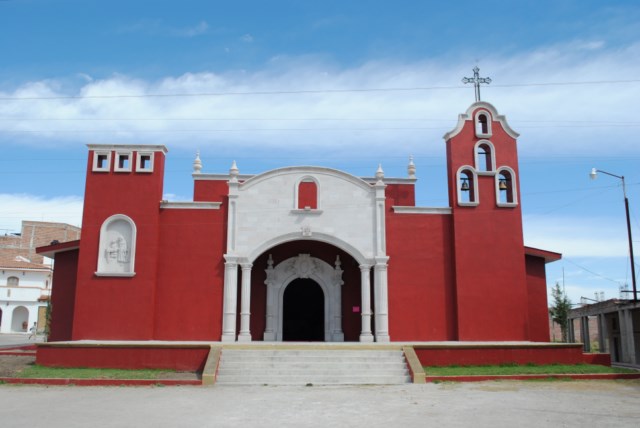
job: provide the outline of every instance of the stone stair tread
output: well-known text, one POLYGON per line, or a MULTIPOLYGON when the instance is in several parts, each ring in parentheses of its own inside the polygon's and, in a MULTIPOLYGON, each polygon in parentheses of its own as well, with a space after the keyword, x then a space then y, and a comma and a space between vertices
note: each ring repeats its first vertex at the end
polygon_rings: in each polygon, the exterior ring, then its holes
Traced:
POLYGON ((308 349, 223 349, 216 382, 224 384, 266 384, 270 385, 299 384, 397 384, 410 382, 410 378, 402 350, 394 350, 308 349))

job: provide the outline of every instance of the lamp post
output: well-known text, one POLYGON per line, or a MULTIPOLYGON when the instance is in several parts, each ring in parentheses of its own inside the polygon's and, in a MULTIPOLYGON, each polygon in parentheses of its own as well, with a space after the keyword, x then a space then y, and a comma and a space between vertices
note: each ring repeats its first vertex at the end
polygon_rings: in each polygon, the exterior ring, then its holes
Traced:
POLYGON ((590 175, 591 179, 597 179, 597 173, 601 173, 607 175, 617 178, 621 180, 625 204, 626 220, 627 224, 628 240, 630 256, 631 268, 632 281, 633 293, 633 301, 637 303, 637 295, 636 280, 633 247, 632 235, 630 219, 628 198, 626 192, 625 180, 624 176, 616 175, 605 171, 592 168, 590 175))

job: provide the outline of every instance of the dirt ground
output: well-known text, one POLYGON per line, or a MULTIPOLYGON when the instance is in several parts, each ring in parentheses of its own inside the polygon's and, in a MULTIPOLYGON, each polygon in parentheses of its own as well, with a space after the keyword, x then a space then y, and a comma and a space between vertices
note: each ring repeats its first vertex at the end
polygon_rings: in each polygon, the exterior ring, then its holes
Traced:
POLYGON ((35 364, 35 356, 24 356, 4 355, 0 355, 0 377, 14 377, 22 370, 26 368, 31 365, 35 364))

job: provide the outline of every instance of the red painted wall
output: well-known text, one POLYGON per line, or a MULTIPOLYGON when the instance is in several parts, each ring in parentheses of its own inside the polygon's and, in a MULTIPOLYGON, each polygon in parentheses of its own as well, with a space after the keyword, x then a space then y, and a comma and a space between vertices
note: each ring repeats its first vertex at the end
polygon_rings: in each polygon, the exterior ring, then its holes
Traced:
MULTIPOLYGON (((92 172, 93 151, 89 151, 82 229, 78 267, 73 339, 119 339, 123 340, 142 339, 152 339, 154 330, 153 324, 155 317, 155 299, 159 230, 159 205, 162 198, 164 165, 164 153, 156 152, 154 156, 154 169, 152 173, 120 172, 92 172), (135 222, 137 229, 137 238, 135 260, 135 277, 98 277, 93 274, 97 269, 100 229, 104 221, 113 214, 125 214, 135 222)), ((116 157, 112 154, 112 164, 116 157)))
POLYGON ((415 206, 415 186, 412 184, 388 184, 385 190, 385 195, 388 201, 394 201, 389 205, 404 206, 415 206))
POLYGON ((154 339, 163 340, 203 340, 212 341, 219 340, 221 335, 223 282, 224 274, 224 261, 223 257, 226 240, 226 207, 217 210, 203 209, 163 209, 160 215, 157 287, 156 294, 154 339))
POLYGON ((76 291, 76 276, 78 265, 78 257, 79 253, 77 249, 57 253, 55 256, 55 268, 53 272, 53 286, 51 292, 51 310, 52 308, 50 331, 48 339, 50 342, 71 340, 74 320, 75 293, 76 291))
POLYGON ((540 342, 548 342, 550 339, 550 334, 548 326, 549 312, 548 312, 546 279, 545 262, 544 258, 526 255, 526 262, 527 283, 528 297, 529 340, 540 342))
MULTIPOLYGON (((466 121, 460 133, 447 141, 448 170, 450 202, 453 209, 453 229, 452 237, 454 247, 458 340, 525 340, 529 339, 527 292, 520 205, 513 208, 497 207, 493 176, 478 176, 479 205, 474 207, 457 206, 457 170, 464 165, 475 166, 474 144, 479 140, 475 135, 473 121, 466 121)), ((510 166, 518 178, 518 168, 516 142, 502 128, 500 122, 492 121, 493 135, 489 140, 495 145, 496 167, 510 166)))
MULTIPOLYGON (((390 258, 388 268, 389 329, 391 341, 413 340, 425 341, 434 340, 456 340, 456 329, 452 249, 450 243, 451 215, 396 214, 389 208, 386 213, 387 243, 387 253, 390 258)), ((394 203, 394 199, 387 199, 387 209, 394 203)))
POLYGON ((45 344, 38 347, 36 363, 43 366, 60 367, 82 367, 128 369, 170 369, 184 371, 200 371, 204 368, 210 349, 209 345, 197 346, 182 345, 178 347, 146 346, 100 346, 96 347, 88 346, 49 346, 45 344))
POLYGON ((518 346, 474 346, 426 347, 414 346, 415 351, 420 361, 423 366, 477 365, 495 365, 512 363, 519 364, 531 363, 536 364, 579 364, 584 362, 581 344, 573 345, 546 346, 542 347, 518 346))
POLYGON ((222 180, 194 180, 194 193, 193 200, 201 202, 222 202, 227 200, 228 192, 228 185, 226 181, 222 180))

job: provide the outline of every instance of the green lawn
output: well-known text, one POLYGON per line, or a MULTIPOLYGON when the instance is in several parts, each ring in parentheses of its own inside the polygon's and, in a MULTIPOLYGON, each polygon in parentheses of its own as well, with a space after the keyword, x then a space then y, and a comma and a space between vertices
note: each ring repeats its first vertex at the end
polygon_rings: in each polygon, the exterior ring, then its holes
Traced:
POLYGON ((171 371, 167 370, 144 369, 138 370, 112 369, 96 368, 59 368, 34 365, 28 367, 17 374, 16 377, 23 378, 54 378, 111 379, 159 379, 163 376, 161 375, 171 371))
POLYGON ((570 365, 553 364, 551 365, 539 365, 529 364, 525 365, 507 364, 501 365, 469 366, 456 366, 456 365, 441 367, 429 366, 425 366, 424 369, 427 376, 458 376, 481 375, 504 375, 549 374, 583 374, 606 373, 638 373, 638 371, 624 368, 616 368, 599 365, 584 364, 570 365))

